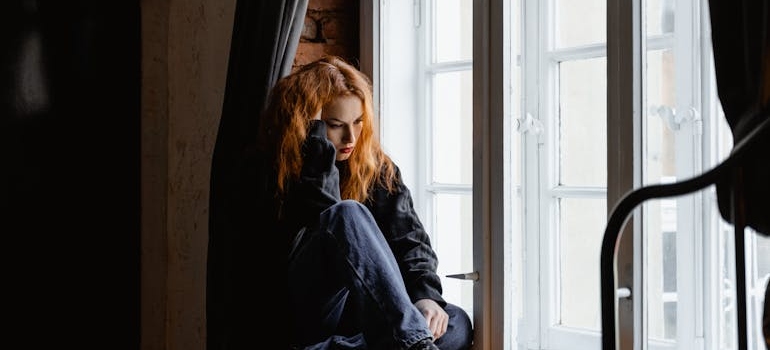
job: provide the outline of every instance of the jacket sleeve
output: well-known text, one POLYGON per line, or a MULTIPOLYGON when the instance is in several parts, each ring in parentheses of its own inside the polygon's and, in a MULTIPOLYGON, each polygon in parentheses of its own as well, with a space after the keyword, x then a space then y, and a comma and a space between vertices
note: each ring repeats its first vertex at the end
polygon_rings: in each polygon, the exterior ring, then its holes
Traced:
POLYGON ((446 303, 442 296, 442 288, 440 279, 436 272, 438 263, 437 256, 431 245, 430 238, 424 228, 414 208, 412 198, 409 190, 402 181, 400 173, 397 167, 397 179, 394 192, 389 193, 386 188, 379 186, 375 187, 366 205, 368 206, 390 246, 397 261, 409 295, 413 303, 420 299, 433 299, 443 307, 446 303))
POLYGON ((302 149, 303 165, 299 180, 291 184, 287 196, 286 208, 290 211, 289 216, 294 224, 301 226, 312 225, 318 218, 320 213, 332 205, 340 201, 339 178, 339 172, 335 164, 336 149, 326 137, 326 126, 324 122, 313 120, 310 125, 307 136, 302 149))

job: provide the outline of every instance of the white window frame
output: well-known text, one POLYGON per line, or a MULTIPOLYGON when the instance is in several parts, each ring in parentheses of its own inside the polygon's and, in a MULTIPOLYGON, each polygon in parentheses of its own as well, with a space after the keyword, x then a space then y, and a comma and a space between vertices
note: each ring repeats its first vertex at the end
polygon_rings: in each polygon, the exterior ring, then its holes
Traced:
MULTIPOLYGON (((385 149, 399 166, 407 186, 412 190, 415 207, 434 243, 442 237, 435 237, 434 197, 441 194, 458 194, 471 197, 473 184, 434 183, 431 175, 432 153, 431 124, 432 107, 431 79, 437 74, 451 72, 470 71, 472 67, 470 60, 435 64, 431 62, 432 37, 437 33, 432 32, 431 11, 435 0, 362 1, 360 26, 362 37, 362 69, 365 73, 381 78, 375 81, 375 100, 380 118, 378 122, 381 140, 385 149), (398 52, 394 55, 382 55, 381 52, 398 52)), ((474 323, 479 319, 478 308, 465 309, 474 319, 474 323)), ((449 281, 442 275, 445 291, 458 283, 454 280, 449 281)), ((482 325, 480 321, 473 326, 477 333, 481 333, 482 325)), ((473 275, 474 271, 452 271, 452 273, 473 275)), ((437 250, 441 260, 444 253, 437 250)), ((473 281, 460 281, 459 283, 473 283, 473 281)), ((459 300, 450 300, 457 304, 459 300)))
MULTIPOLYGON (((508 151, 511 126, 522 115, 510 110, 506 100, 511 63, 507 46, 510 42, 507 18, 509 2, 504 0, 474 0, 474 22, 485 23, 474 31, 474 96, 474 166, 474 246, 480 247, 474 265, 481 278, 475 284, 474 318, 477 349, 519 349, 599 348, 597 334, 576 332, 574 337, 555 336, 553 330, 549 330, 547 305, 551 301, 540 299, 541 295, 549 295, 549 283, 535 283, 550 263, 542 253, 546 244, 541 235, 524 237, 522 257, 510 255, 511 210, 510 198, 500 193, 510 193, 508 151), (525 288, 516 290, 524 299, 522 320, 511 316, 511 302, 513 284, 525 288), (514 259, 514 263, 527 262, 522 281, 511 281, 506 261, 514 259)), ((425 194, 435 189, 426 184, 428 161, 424 136, 431 125, 417 117, 429 112, 423 103, 430 98, 423 78, 426 72, 413 62, 426 62, 420 28, 423 18, 423 0, 373 0, 361 2, 361 66, 375 81, 375 105, 378 109, 380 136, 386 149, 401 167, 407 185, 413 190, 416 208, 423 219, 431 217, 430 202, 425 194), (403 20, 405 12, 411 14, 412 26, 394 26, 392 21, 403 20), (383 55, 396 50, 398 55, 383 55)), ((700 236, 677 235, 677 246, 686 248, 677 255, 677 270, 696 272, 677 277, 677 347, 714 350, 720 341, 719 329, 723 327, 718 308, 722 291, 709 289, 701 290, 696 286, 716 286, 724 276, 709 272, 715 269, 714 261, 730 261, 719 251, 720 239, 716 233, 723 224, 710 213, 717 206, 713 189, 687 198, 677 199, 678 223, 705 232, 700 236), (692 248, 703 245, 703 251, 692 248)), ((615 62, 608 62, 608 91, 619 92, 608 106, 609 131, 625 133, 628 137, 608 141, 608 148, 633 149, 638 158, 608 153, 608 210, 628 189, 641 186, 642 170, 640 144, 642 140, 641 122, 643 106, 641 67, 647 47, 666 43, 667 38, 644 43, 640 32, 644 25, 633 17, 642 10, 643 0, 607 0, 608 14, 618 17, 615 28, 608 28, 608 42, 612 50, 623 48, 626 53, 615 62), (630 120, 620 115, 635 115, 630 120)), ((703 129, 681 129, 677 138, 679 148, 691 148, 695 159, 704 159, 704 163, 677 164, 677 169, 689 167, 693 172, 676 174, 682 179, 710 168, 718 159, 716 144, 699 151, 700 138, 713 137, 717 122, 708 120, 703 129)), ((713 77, 703 78, 708 72, 708 68, 696 68, 686 80, 703 87, 689 95, 677 93, 676 109, 682 111, 691 107, 703 114, 716 115, 719 103, 702 97, 714 93, 713 77)), ((633 264, 634 276, 620 276, 623 285, 641 286, 644 273, 643 237, 628 232, 642 230, 643 212, 640 208, 626 227, 625 235, 638 253, 620 258, 618 264, 633 264)), ((535 82, 536 89, 526 89, 527 112, 538 117, 549 103, 539 99, 549 86, 542 81, 548 75, 539 58, 534 61, 525 57, 523 78, 535 82)), ((637 332, 625 329, 620 332, 634 341, 634 349, 672 348, 671 343, 647 342, 645 307, 641 302, 644 290, 634 287, 633 314, 623 315, 639 326, 637 332)), ((701 62, 700 67, 712 65, 708 42, 700 42, 705 45, 701 52, 691 52, 687 46, 674 47, 679 72, 686 72, 682 62, 701 62)), ((700 6, 691 18, 677 18, 677 25, 689 27, 691 39, 702 33, 709 18, 707 6, 700 6)), ((548 138, 523 136, 524 163, 538 164, 537 150, 548 138)), ((530 189, 531 183, 520 190, 527 206, 548 210, 543 191, 530 189)), ((534 216, 520 222, 522 232, 542 232, 551 225, 547 217, 534 216)), ((528 16, 542 19, 546 16, 535 6, 536 0, 523 0, 530 4, 524 8, 528 16)), ((543 40, 525 41, 524 56, 541 51, 543 40)), ((523 178, 541 178, 540 167, 524 167, 523 178)), ((530 38, 543 29, 536 24, 526 26, 524 34, 530 38)), ((693 5, 687 1, 677 1, 678 11, 693 5)), ((431 220, 423 220, 430 233, 431 220)), ((680 85, 677 91, 689 91, 680 85)))

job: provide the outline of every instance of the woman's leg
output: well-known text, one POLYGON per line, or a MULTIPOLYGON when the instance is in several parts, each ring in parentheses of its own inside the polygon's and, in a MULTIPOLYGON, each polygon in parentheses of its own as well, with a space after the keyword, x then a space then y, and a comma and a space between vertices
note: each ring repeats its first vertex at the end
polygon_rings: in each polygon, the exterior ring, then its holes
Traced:
POLYGON ((349 274, 340 261, 334 240, 329 237, 324 230, 308 229, 300 232, 289 255, 288 268, 288 308, 290 323, 290 338, 293 345, 297 346, 324 342, 332 335, 337 333, 337 328, 344 308, 350 294, 350 280, 345 277, 349 274))
POLYGON ((423 339, 432 337, 424 317, 411 302, 402 279, 397 263, 384 237, 368 209, 357 201, 347 200, 334 205, 321 214, 320 226, 326 228, 334 237, 345 259, 345 263, 352 273, 352 281, 362 306, 362 316, 364 335, 370 347, 380 344, 395 344, 405 349, 423 339))
POLYGON ((345 304, 351 300, 361 301, 361 329, 371 350, 377 344, 395 344, 400 347, 407 348, 421 340, 432 337, 424 318, 409 299, 396 262, 387 243, 368 210, 358 202, 347 200, 337 204, 322 212, 318 230, 306 232, 289 265, 289 276, 290 302, 294 318, 301 323, 295 325, 295 332, 304 345, 313 338, 317 342, 323 342, 335 333, 336 328, 340 323, 345 304), (320 324, 319 330, 310 330, 308 325, 320 324))
POLYGON ((303 350, 336 350, 340 349, 351 350, 368 350, 366 343, 363 337, 363 334, 360 333, 352 336, 332 336, 322 342, 301 348, 303 350))
POLYGON ((470 349, 473 339, 473 330, 471 321, 467 313, 461 308, 448 302, 444 309, 449 314, 449 322, 447 332, 441 337, 434 342, 441 350, 465 350, 470 349))

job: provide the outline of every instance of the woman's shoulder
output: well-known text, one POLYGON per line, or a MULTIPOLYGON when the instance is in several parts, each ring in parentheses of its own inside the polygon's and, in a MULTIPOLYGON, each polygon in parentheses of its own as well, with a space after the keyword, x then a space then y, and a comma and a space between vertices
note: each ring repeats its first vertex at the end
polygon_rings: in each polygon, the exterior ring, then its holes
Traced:
POLYGON ((374 184, 375 188, 375 192, 381 196, 391 196, 400 194, 408 191, 404 183, 399 166, 395 162, 391 161, 389 162, 381 162, 378 181, 374 184))

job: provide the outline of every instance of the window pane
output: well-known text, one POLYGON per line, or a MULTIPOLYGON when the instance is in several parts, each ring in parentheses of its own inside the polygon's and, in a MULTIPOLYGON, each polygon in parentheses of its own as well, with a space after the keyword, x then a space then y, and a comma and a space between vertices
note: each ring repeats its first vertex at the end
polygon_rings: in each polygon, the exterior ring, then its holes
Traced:
POLYGON ((436 13, 433 17, 436 23, 435 34, 435 62, 441 62, 463 60, 470 60, 472 56, 472 9, 473 5, 472 0, 439 0, 435 2, 435 9, 436 13))
POLYGON ((562 185, 606 187, 607 180, 606 141, 606 58, 601 58, 562 62, 560 66, 560 105, 558 126, 559 148, 560 155, 559 162, 559 180, 562 185))
POLYGON ((754 256, 756 260, 756 274, 755 279, 759 282, 757 287, 761 289, 766 284, 762 284, 770 277, 770 237, 754 234, 755 248, 754 256))
POLYGON ((433 139, 432 149, 433 165, 432 180, 439 183, 472 184, 472 75, 470 71, 437 74, 434 78, 433 85, 434 96, 433 103, 433 118, 431 128, 433 139))
POLYGON ((433 202, 435 215, 433 225, 432 244, 438 255, 439 262, 438 273, 442 278, 443 295, 446 300, 450 300, 466 310, 473 317, 473 282, 470 281, 443 277, 449 274, 467 273, 473 271, 472 198, 471 194, 435 194, 433 202))
POLYGON ((647 97, 648 114, 644 120, 646 124, 644 133, 645 161, 644 184, 652 184, 672 182, 676 180, 675 144, 674 133, 672 129, 675 110, 675 86, 674 57, 670 49, 649 51, 647 57, 646 77, 647 81, 647 97))
MULTIPOLYGON (((765 288, 770 278, 770 238, 761 235, 748 228, 745 232, 746 244, 746 251, 747 312, 746 317, 748 332, 749 349, 757 350, 765 349, 762 332, 762 314, 765 300, 764 296, 765 288)), ((721 245, 721 250, 719 256, 719 270, 717 275, 719 283, 718 297, 719 315, 719 349, 737 350, 737 297, 735 255, 735 227, 719 219, 719 237, 721 245)), ((719 218, 718 207, 714 206, 712 211, 715 218, 719 218)))
POLYGON ((677 265, 676 258, 677 218, 677 201, 673 199, 657 199, 645 202, 644 206, 645 230, 645 250, 647 266, 645 287, 648 306, 648 317, 647 321, 649 338, 659 340, 676 340, 677 265))
POLYGON ((555 0, 554 9, 556 17, 555 39, 557 48, 604 43, 606 40, 606 21, 607 15, 606 4, 606 0, 555 0))
POLYGON ((749 334, 749 339, 757 339, 755 349, 762 349, 763 344, 762 340, 764 337, 762 333, 764 302, 770 302, 770 300, 765 300, 765 289, 770 280, 770 237, 760 235, 752 230, 747 230, 747 234, 750 238, 750 245, 747 251, 751 256, 752 264, 747 266, 747 270, 751 273, 749 283, 754 283, 748 292, 750 295, 747 299, 747 303, 755 305, 751 310, 753 314, 749 311, 747 317, 751 317, 755 326, 749 328, 753 330, 753 334, 749 334))
POLYGON ((645 14, 646 16, 646 32, 647 36, 661 35, 667 33, 673 33, 675 21, 675 0, 645 0, 646 8, 645 14))
POLYGON ((560 259, 559 267, 560 295, 560 324, 566 326, 594 330, 600 330, 601 313, 599 268, 601 244, 605 226, 607 209, 605 199, 561 199, 559 203, 559 247, 561 251, 558 255, 560 259))
MULTIPOLYGON (((737 309, 735 280, 734 235, 733 227, 727 224, 723 221, 719 220, 718 227, 720 249, 719 260, 719 270, 717 276, 717 280, 719 284, 719 291, 717 301, 719 316, 720 314, 719 327, 720 332, 718 348, 731 350, 736 349, 737 341, 736 329, 737 309)), ((715 205, 711 211, 711 215, 716 218, 719 214, 718 209, 715 205)))

